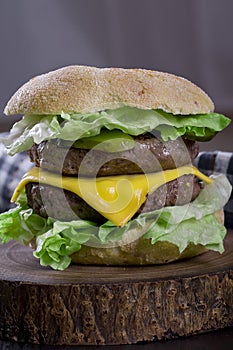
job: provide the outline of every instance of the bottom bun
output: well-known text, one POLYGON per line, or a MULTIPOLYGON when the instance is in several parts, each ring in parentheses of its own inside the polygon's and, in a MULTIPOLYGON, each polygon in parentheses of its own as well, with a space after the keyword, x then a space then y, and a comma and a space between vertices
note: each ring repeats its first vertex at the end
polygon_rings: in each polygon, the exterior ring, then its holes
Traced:
POLYGON ((170 242, 160 241, 152 245, 149 239, 141 238, 132 243, 112 248, 95 248, 87 246, 83 246, 79 251, 71 256, 72 263, 81 264, 106 265, 142 265, 163 264, 184 258, 189 258, 203 253, 208 250, 201 245, 190 244, 182 253, 180 253, 178 247, 170 242))
MULTIPOLYGON (((208 250, 202 245, 196 245, 191 242, 181 254, 177 246, 167 241, 159 241, 152 245, 150 239, 146 239, 142 237, 133 242, 111 248, 99 248, 83 245, 79 251, 71 255, 72 263, 78 264, 109 265, 141 265, 164 264, 181 259, 190 258, 202 254, 208 250)), ((222 209, 214 214, 218 221, 223 224, 224 220, 224 213, 222 209)))

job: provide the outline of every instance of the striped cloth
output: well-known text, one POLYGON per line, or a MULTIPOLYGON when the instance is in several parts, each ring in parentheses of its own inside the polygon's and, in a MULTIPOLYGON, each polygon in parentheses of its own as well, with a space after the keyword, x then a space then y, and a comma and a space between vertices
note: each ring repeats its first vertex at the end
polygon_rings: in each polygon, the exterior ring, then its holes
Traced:
MULTIPOLYGON (((214 152, 200 152, 194 164, 202 172, 207 175, 222 173, 226 175, 233 188, 233 153, 227 152, 216 151, 214 152)), ((224 208, 225 216, 225 227, 233 229, 233 190, 231 196, 228 202, 224 208)))
MULTIPOLYGON (((10 199, 16 186, 21 178, 25 172, 27 172, 32 165, 30 162, 26 153, 16 154, 15 156, 11 157, 5 154, 3 145, 0 144, 0 213, 7 210, 13 205, 10 203, 10 199)), ((228 178, 233 187, 233 153, 223 152, 217 151, 215 152, 201 152, 195 161, 195 166, 199 168, 202 172, 208 175, 219 173, 224 173, 228 178)), ((225 223, 227 228, 233 228, 233 191, 229 201, 224 208, 225 212, 225 223)))

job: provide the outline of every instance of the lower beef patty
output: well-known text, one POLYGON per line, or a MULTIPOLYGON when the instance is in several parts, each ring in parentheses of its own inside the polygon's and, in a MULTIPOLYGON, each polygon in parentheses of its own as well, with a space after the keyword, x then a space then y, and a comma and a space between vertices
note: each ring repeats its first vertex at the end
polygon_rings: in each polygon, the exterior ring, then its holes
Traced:
MULTIPOLYGON (((48 217, 49 216, 62 221, 67 221, 76 220, 79 218, 85 220, 89 220, 100 224, 106 221, 106 219, 79 197, 72 192, 55 187, 36 183, 28 183, 26 186, 26 192, 29 206, 38 214, 44 217, 48 217)), ((152 211, 167 206, 182 205, 195 199, 198 195, 200 191, 200 184, 197 179, 197 178, 192 175, 185 175, 180 178, 163 185, 156 190, 155 192, 148 196, 146 201, 142 205, 135 216, 139 215, 140 213, 152 211)))
POLYGON ((198 154, 199 148, 197 142, 179 138, 175 140, 164 142, 149 133, 135 137, 136 145, 134 148, 126 151, 112 153, 100 151, 75 148, 71 147, 69 148, 61 147, 59 142, 50 141, 43 142, 38 145, 34 144, 32 148, 28 151, 31 161, 39 167, 65 175, 76 175, 93 177, 100 176, 105 176, 127 174, 152 173, 157 171, 176 168, 190 163, 195 159, 198 154))

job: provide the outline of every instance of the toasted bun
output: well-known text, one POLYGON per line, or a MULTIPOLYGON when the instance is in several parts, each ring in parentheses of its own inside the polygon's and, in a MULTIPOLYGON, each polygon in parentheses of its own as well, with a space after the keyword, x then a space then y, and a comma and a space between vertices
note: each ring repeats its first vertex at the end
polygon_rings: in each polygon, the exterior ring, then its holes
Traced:
POLYGON ((185 79, 171 74, 155 71, 140 69, 106 68, 99 68, 84 66, 69 66, 35 77, 21 87, 13 96, 8 103, 4 111, 6 115, 19 114, 61 114, 62 111, 71 113, 76 112, 84 113, 89 112, 94 112, 106 109, 115 109, 124 106, 136 107, 142 109, 160 109, 175 114, 189 114, 208 113, 214 110, 214 105, 210 98, 198 87, 189 81, 185 79))
POLYGON ((187 247, 183 253, 180 253, 177 246, 169 242, 158 242, 152 245, 149 239, 141 238, 134 242, 126 245, 110 248, 95 248, 86 246, 82 246, 81 250, 71 256, 72 263, 86 265, 90 264, 93 265, 141 265, 164 264, 184 258, 189 258, 204 253, 206 250, 204 246, 191 244, 187 247))
MULTIPOLYGON (((142 237, 137 240, 128 244, 120 245, 113 248, 99 248, 84 246, 76 253, 71 256, 73 263, 84 264, 116 265, 139 265, 162 264, 186 258, 190 258, 202 254, 208 250, 202 245, 195 245, 191 242, 188 246, 182 253, 180 253, 178 247, 170 242, 160 241, 152 245, 150 240, 142 237)), ((223 210, 220 210, 214 214, 216 218, 220 223, 224 224, 224 214, 223 210)))

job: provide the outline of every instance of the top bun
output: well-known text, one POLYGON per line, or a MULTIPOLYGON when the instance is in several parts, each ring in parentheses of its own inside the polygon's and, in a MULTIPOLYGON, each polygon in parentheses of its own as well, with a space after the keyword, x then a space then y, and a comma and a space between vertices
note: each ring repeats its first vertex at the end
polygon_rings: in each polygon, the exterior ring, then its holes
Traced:
POLYGON ((12 97, 9 101, 4 111, 5 115, 22 114, 61 114, 62 111, 68 113, 77 112, 81 113, 94 112, 106 109, 115 109, 124 106, 136 107, 142 109, 161 109, 167 112, 175 114, 193 114, 208 113, 214 110, 213 103, 206 93, 194 84, 183 78, 167 73, 149 70, 141 69, 105 68, 99 68, 84 66, 68 66, 36 77, 24 84, 12 97))

